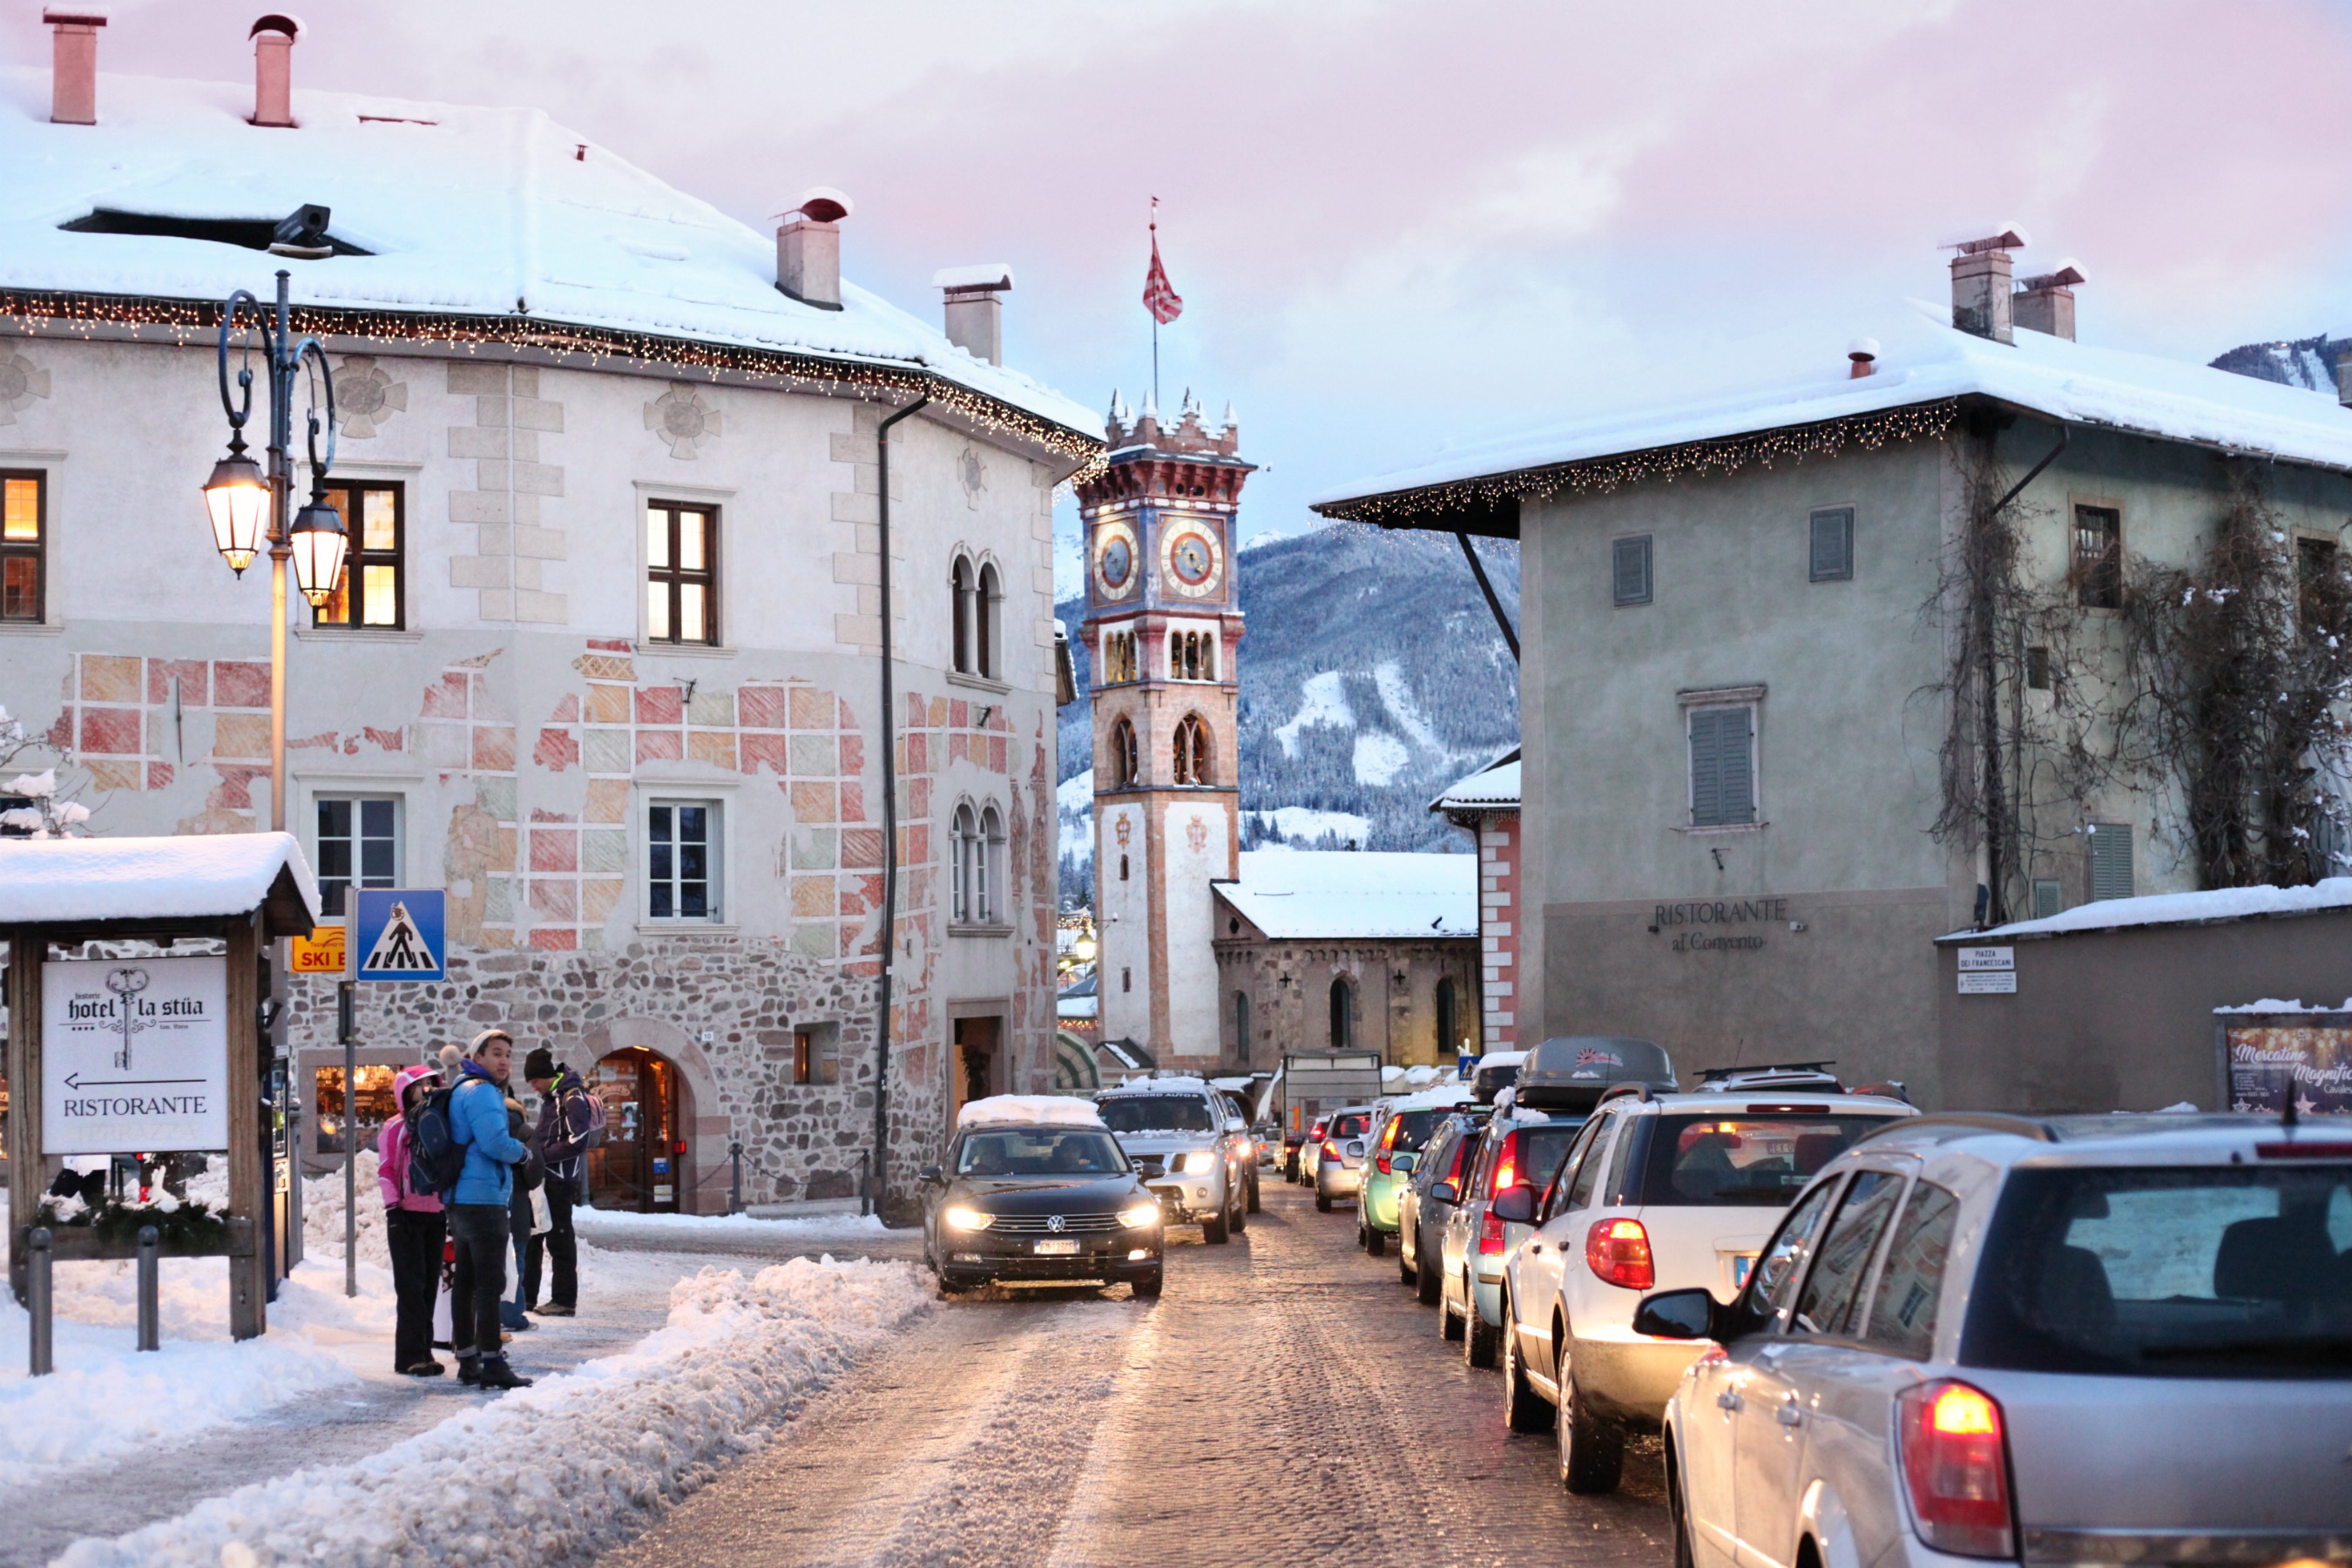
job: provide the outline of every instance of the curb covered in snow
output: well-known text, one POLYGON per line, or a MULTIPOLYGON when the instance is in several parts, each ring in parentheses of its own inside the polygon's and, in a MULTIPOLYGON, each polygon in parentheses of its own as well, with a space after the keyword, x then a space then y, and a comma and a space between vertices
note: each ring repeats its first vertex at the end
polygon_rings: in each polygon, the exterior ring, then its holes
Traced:
POLYGON ((790 1404, 821 1387, 928 1305, 919 1274, 905 1263, 836 1262, 829 1258, 767 1267, 747 1280, 740 1271, 707 1268, 674 1287, 667 1325, 628 1351, 499 1397, 356 1465, 302 1471, 206 1500, 185 1514, 113 1539, 79 1542, 58 1560, 60 1568, 283 1563, 322 1560, 374 1568, 458 1562, 535 1567, 583 1559, 627 1539, 658 1512, 697 1489, 734 1457, 761 1446, 790 1404))

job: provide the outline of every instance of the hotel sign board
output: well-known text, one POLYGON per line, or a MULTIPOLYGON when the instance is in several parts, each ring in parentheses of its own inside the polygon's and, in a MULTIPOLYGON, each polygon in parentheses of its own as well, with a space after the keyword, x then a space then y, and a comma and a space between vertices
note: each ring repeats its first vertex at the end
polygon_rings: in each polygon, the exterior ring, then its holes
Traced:
POLYGON ((226 959, 214 956, 45 962, 42 975, 42 1152, 56 1155, 222 1151, 228 1147, 228 1040, 226 959))

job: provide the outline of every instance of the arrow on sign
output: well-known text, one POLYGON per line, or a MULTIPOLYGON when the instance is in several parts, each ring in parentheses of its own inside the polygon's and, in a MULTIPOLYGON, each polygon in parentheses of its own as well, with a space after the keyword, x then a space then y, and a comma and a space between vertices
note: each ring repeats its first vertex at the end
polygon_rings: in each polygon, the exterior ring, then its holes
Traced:
POLYGON ((203 1079, 180 1079, 133 1080, 83 1080, 77 1072, 66 1077, 65 1082, 68 1087, 78 1091, 90 1087, 119 1087, 198 1083, 207 1081, 203 1079))

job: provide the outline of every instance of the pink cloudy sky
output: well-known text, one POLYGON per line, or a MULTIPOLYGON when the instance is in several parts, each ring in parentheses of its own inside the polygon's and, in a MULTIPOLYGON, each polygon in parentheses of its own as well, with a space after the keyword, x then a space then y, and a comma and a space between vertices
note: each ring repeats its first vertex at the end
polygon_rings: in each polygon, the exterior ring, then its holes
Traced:
MULTIPOLYGON (((1307 497, 1467 435, 1688 386, 1763 340, 1832 360, 1905 297, 1943 292, 1937 241, 1989 220, 2015 218, 2036 238, 2020 264, 2080 257, 2084 339, 2199 359, 2248 340, 2305 335, 2352 322, 2352 274, 2340 261, 2352 195, 2342 82, 2352 81, 2352 9, 2310 0, 2068 4, 1939 0, 1786 0, 1779 5, 1202 0, 1188 3, 608 4, 602 0, 305 0, 299 84, 463 101, 530 104, 756 225, 812 183, 841 186, 859 203, 844 241, 852 276, 927 312, 930 271, 943 264, 1006 259, 1020 274, 1008 315, 1008 357, 1096 407, 1148 379, 1148 324, 1139 306, 1147 197, 1161 196, 1167 262, 1189 308, 1164 337, 1163 388, 1240 405, 1246 454, 1271 468, 1252 486, 1255 529, 1304 527, 1307 497)), ((251 69, 245 27, 258 9, 204 0, 115 0, 103 69, 236 79, 251 69)), ((5 0, 0 52, 30 63, 47 58, 36 0, 5 0)))

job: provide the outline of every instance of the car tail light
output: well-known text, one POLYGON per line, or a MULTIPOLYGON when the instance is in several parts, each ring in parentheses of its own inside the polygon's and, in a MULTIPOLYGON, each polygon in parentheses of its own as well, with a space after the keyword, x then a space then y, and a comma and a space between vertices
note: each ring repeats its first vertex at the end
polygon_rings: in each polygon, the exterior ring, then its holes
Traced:
POLYGON ((1507 1135, 1495 1173, 1492 1190, 1498 1193, 1516 1184, 1516 1164, 1518 1149, 1518 1135, 1516 1131, 1507 1135))
POLYGON ((1643 1226, 1637 1220, 1625 1218, 1598 1220, 1589 1230, 1585 1252, 1590 1269, 1605 1283, 1634 1290, 1648 1290, 1654 1287, 1655 1279, 1652 1249, 1643 1226))
POLYGON ((1507 1232, 1505 1223, 1489 1205, 1485 1211, 1477 1244, 1477 1251, 1483 1255, 1499 1255, 1507 1251, 1507 1232))
POLYGON ((1388 1153, 1383 1152, 1375 1160, 1376 1168, 1380 1173, 1386 1174, 1391 1173, 1391 1159, 1388 1153))
POLYGON ((1320 1158, 1328 1161, 1337 1162, 1342 1159, 1337 1146, 1333 1142, 1326 1141, 1321 1146, 1320 1158))
POLYGON ((1900 1447, 1913 1515, 1922 1542, 1936 1550, 1968 1556, 2007 1559, 2016 1554, 2007 1486, 2007 1456, 2001 1409, 1992 1398, 1965 1383, 1945 1380, 1915 1386, 1899 1395, 1900 1447))

